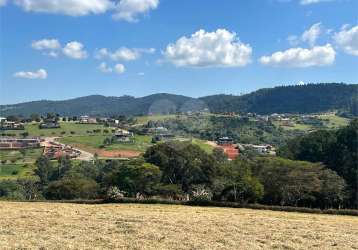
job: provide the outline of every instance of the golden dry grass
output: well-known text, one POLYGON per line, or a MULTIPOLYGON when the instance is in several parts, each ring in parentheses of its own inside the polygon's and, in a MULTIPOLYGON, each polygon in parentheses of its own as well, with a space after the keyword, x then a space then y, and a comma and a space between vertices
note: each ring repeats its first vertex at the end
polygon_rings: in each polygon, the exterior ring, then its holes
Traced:
POLYGON ((167 205, 118 204, 98 205, 90 205, 47 203, 28 203, 0 202, 0 249, 302 249, 358 249, 358 217, 263 211, 246 209, 195 207, 167 205))

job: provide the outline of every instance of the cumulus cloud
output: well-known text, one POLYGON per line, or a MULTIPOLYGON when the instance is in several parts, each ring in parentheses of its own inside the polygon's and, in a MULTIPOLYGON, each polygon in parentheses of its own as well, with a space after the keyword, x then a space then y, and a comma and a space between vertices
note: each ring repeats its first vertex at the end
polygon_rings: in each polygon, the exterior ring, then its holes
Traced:
POLYGON ((291 46, 295 46, 302 42, 306 42, 307 43, 312 47, 316 44, 316 42, 319 37, 323 32, 323 28, 321 23, 315 23, 317 24, 313 24, 308 30, 306 30, 299 36, 294 35, 290 35, 287 39, 287 40, 291 46))
POLYGON ((45 69, 40 69, 34 72, 28 71, 24 71, 16 72, 14 75, 14 77, 18 78, 33 79, 46 79, 48 75, 45 69))
POLYGON ((204 30, 200 30, 196 32, 189 37, 182 37, 173 44, 169 44, 163 54, 167 60, 177 66, 206 67, 214 66, 231 67, 239 67, 247 65, 251 60, 252 49, 249 44, 245 44, 240 41, 235 32, 230 32, 224 29, 219 29, 214 32, 207 32, 204 30))
POLYGON ((136 22, 139 20, 137 16, 148 13, 151 10, 153 10, 157 8, 159 4, 159 0, 121 0, 116 7, 116 12, 113 16, 114 19, 119 20, 124 20, 130 22, 136 22))
POLYGON ((26 11, 33 12, 38 12, 56 14, 60 14, 72 16, 82 16, 90 14, 99 14, 104 13, 110 9, 114 8, 114 3, 110 0, 14 0, 15 4, 19 6, 26 11))
POLYGON ((95 54, 95 58, 100 59, 108 58, 114 61, 131 61, 139 59, 143 53, 146 53, 151 54, 155 52, 155 48, 144 49, 146 48, 137 48, 131 49, 124 47, 122 47, 113 52, 106 48, 102 48, 98 50, 95 54))
POLYGON ((113 72, 113 70, 110 66, 109 68, 105 62, 103 62, 99 65, 98 69, 103 73, 109 73, 113 72))
POLYGON ((333 39, 336 45, 348 54, 356 56, 358 56, 358 26, 355 26, 349 29, 349 25, 345 25, 341 28, 340 32, 334 34, 333 39))
POLYGON ((83 49, 84 47, 82 43, 75 41, 73 41, 66 44, 66 46, 62 50, 65 55, 71 58, 76 59, 82 59, 87 58, 87 52, 84 50, 83 49))
POLYGON ((330 65, 334 63, 335 57, 335 51, 329 43, 324 46, 316 46, 312 48, 308 49, 300 48, 292 48, 285 51, 279 51, 274 53, 270 56, 263 56, 258 60, 264 65, 272 66, 293 67, 302 67, 323 66, 330 65))
POLYGON ((114 69, 116 73, 121 74, 125 72, 126 70, 124 65, 122 64, 116 64, 114 67, 114 69))
POLYGON ((321 23, 317 23, 313 25, 307 30, 303 33, 301 38, 303 42, 307 42, 310 46, 314 46, 316 42, 316 41, 320 35, 321 35, 322 31, 321 23))
POLYGON ((41 40, 33 41, 31 45, 32 47, 33 48, 37 50, 47 50, 45 49, 55 50, 61 48, 60 42, 56 39, 43 39, 41 40))

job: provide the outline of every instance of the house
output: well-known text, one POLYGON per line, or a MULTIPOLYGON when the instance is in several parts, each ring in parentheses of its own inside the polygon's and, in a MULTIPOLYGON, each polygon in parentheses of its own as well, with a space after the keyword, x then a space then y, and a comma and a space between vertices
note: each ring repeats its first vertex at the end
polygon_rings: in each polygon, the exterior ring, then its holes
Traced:
POLYGON ((40 146, 40 139, 36 138, 30 139, 24 139, 10 138, 6 137, 4 138, 0 138, 0 149, 18 149, 35 148, 39 148, 40 146))
POLYGON ((220 148, 221 148, 226 155, 229 161, 230 160, 234 160, 238 157, 240 152, 238 147, 237 146, 233 144, 229 145, 228 144, 226 145, 221 145, 217 147, 220 148))
POLYGON ((93 124, 97 123, 97 119, 93 117, 90 117, 86 115, 82 115, 84 116, 80 116, 79 119, 79 123, 84 124, 93 124))
POLYGON ((268 144, 264 145, 245 144, 244 144, 241 145, 246 149, 246 148, 250 148, 254 150, 259 154, 264 155, 270 155, 274 156, 276 155, 275 148, 272 146, 268 144))
POLYGON ((75 149, 70 146, 66 146, 58 143, 52 142, 44 148, 43 156, 44 155, 50 159, 58 159, 62 157, 76 158, 81 155, 81 152, 75 149))
POLYGON ((131 142, 133 139, 133 135, 134 137, 133 133, 123 129, 119 129, 115 132, 114 137, 117 142, 131 142))
POLYGON ((1 120, 0 126, 0 130, 23 130, 25 129, 23 123, 20 123, 12 121, 8 121, 5 119, 1 120))
POLYGON ((60 128, 60 127, 59 123, 55 122, 56 121, 52 121, 50 122, 44 122, 39 125, 39 128, 42 129, 51 129, 60 128))
POLYGON ((233 140, 232 138, 228 137, 221 137, 217 139, 217 144, 220 145, 232 145, 234 141, 233 140))

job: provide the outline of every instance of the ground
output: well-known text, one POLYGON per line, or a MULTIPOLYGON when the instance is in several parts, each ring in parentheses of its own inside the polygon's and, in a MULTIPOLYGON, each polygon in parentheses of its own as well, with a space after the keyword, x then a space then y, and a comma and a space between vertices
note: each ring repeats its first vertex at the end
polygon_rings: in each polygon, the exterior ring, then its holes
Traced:
POLYGON ((34 164, 37 158, 41 156, 42 152, 42 149, 27 149, 22 151, 18 150, 0 150, 0 160, 1 158, 0 166, 0 179, 4 179, 23 177, 31 176, 33 174, 34 164))
POLYGON ((58 203, 30 203, 0 202, 1 221, 0 226, 0 240, 3 249, 358 249, 358 218, 347 216, 322 215, 230 208, 197 207, 165 205, 117 204, 95 205, 64 204, 58 203))
POLYGON ((19 135, 24 132, 28 132, 30 137, 33 136, 58 136, 81 135, 86 135, 90 132, 94 133, 93 132, 93 130, 99 129, 103 130, 101 132, 105 129, 109 130, 110 133, 110 129, 103 126, 104 125, 96 124, 79 124, 75 122, 60 122, 60 128, 48 129, 39 129, 39 123, 30 123, 25 125, 25 130, 6 130, 5 132, 7 133, 19 135))

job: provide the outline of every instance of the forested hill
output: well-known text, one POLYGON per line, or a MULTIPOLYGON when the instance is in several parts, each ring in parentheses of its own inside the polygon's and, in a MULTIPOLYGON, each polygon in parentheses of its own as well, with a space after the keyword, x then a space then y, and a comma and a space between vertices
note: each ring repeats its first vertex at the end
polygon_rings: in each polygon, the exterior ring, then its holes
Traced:
POLYGON ((204 97, 197 99, 179 95, 165 94, 156 94, 138 98, 129 96, 115 97, 107 97, 99 95, 95 95, 60 101, 49 101, 45 100, 9 105, 0 105, 0 116, 18 115, 27 116, 33 113, 45 114, 51 112, 66 116, 89 114, 87 115, 133 115, 163 113, 174 113, 180 111, 199 110, 206 107, 212 112, 250 112, 262 114, 279 113, 307 113, 322 112, 332 110, 346 110, 357 111, 358 88, 358 84, 314 84, 290 86, 284 86, 272 88, 261 89, 252 93, 240 96, 228 95, 217 95, 204 97))
POLYGON ((314 84, 287 86, 283 86, 272 88, 261 89, 251 93, 242 96, 224 95, 217 95, 200 98, 207 104, 212 112, 251 112, 261 114, 284 113, 312 113, 333 110, 349 110, 356 109, 358 94, 358 84, 341 84, 331 83, 329 84, 314 84))

